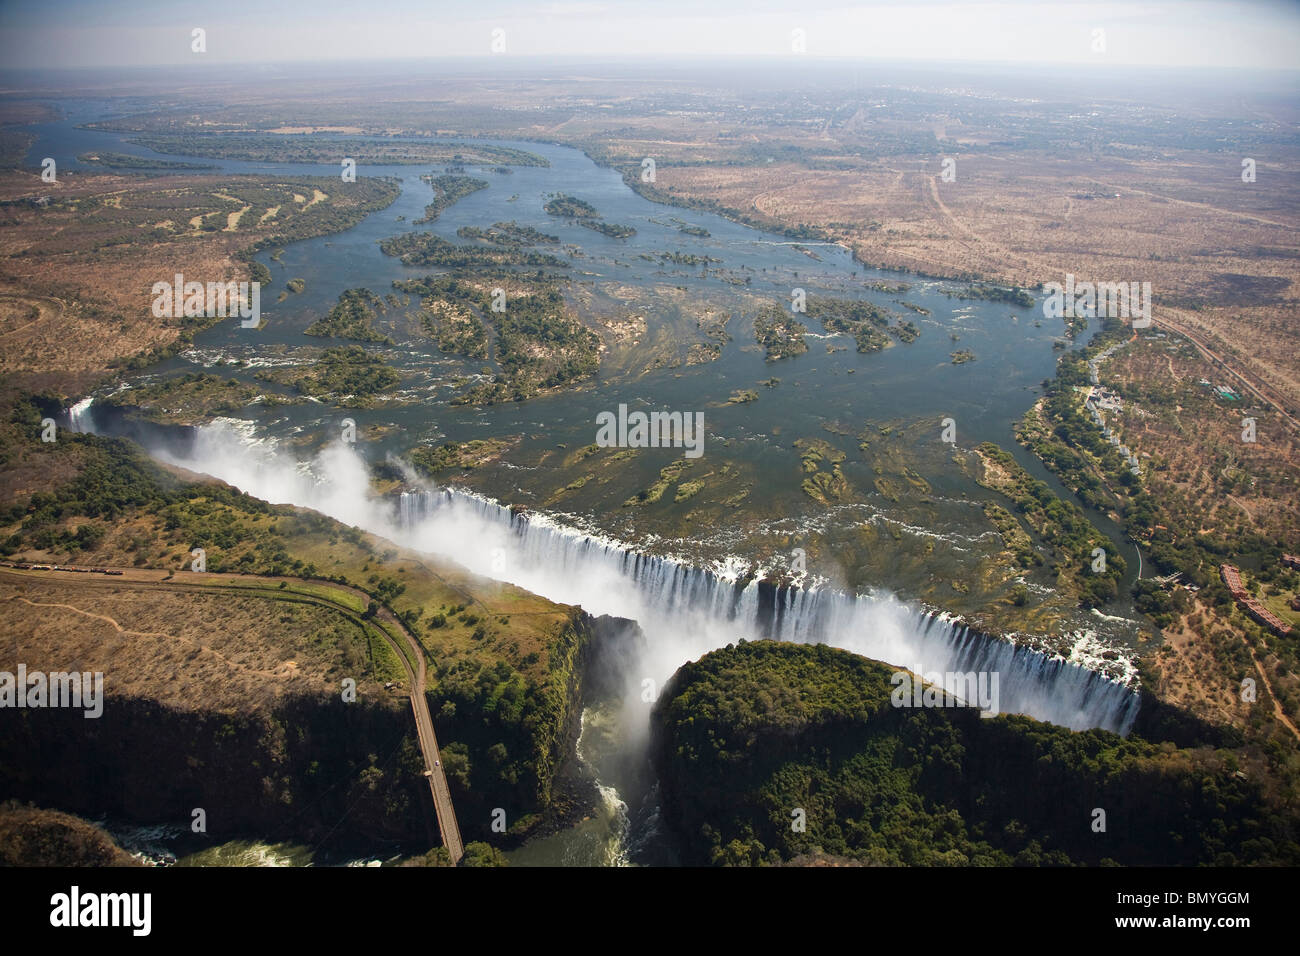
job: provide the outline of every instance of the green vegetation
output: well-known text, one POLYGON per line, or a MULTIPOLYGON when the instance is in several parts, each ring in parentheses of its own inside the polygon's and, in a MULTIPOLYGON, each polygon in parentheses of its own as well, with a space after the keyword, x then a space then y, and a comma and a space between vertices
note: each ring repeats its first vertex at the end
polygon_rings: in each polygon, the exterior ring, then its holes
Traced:
POLYGON ((916 340, 920 336, 920 331, 914 323, 906 320, 902 320, 896 325, 889 328, 889 333, 895 335, 901 342, 910 343, 916 340))
POLYGON ((463 280, 431 276, 424 279, 394 282, 396 288, 425 297, 424 324, 438 339, 441 349, 486 358, 487 341, 484 321, 492 321, 496 330, 495 358, 500 370, 491 381, 476 385, 453 401, 459 404, 486 404, 527 400, 542 391, 571 385, 593 374, 598 366, 598 337, 570 315, 557 285, 542 279, 532 281, 529 294, 511 296, 504 312, 491 312, 491 297, 482 289, 463 280))
POLYGON ((688 864, 761 865, 826 854, 871 865, 958 866, 1280 864, 1300 863, 1300 823, 1295 808, 1237 771, 1237 756, 1230 751, 1186 750, 1102 731, 1075 732, 1015 715, 985 720, 971 707, 893 707, 892 667, 826 646, 742 641, 681 667, 663 690, 652 716, 652 756, 660 778, 664 815, 688 864), (1096 806, 1108 813, 1105 833, 1091 830, 1096 806), (802 810, 806 829, 795 828, 796 810, 802 810))
POLYGON ((436 477, 449 470, 469 471, 500 454, 511 442, 503 439, 477 439, 464 443, 448 442, 436 447, 422 446, 411 451, 408 457, 419 472, 431 478, 436 477))
MULTIPOLYGON (((1220 563, 1236 564, 1268 590, 1258 596, 1286 621, 1290 610, 1280 598, 1297 579, 1278 564, 1281 553, 1295 550, 1283 527, 1259 521, 1273 508, 1264 505, 1242 524, 1231 524, 1240 507, 1231 503, 1241 495, 1261 502, 1285 500, 1291 492, 1289 471, 1253 464, 1242 468, 1233 449, 1181 436, 1185 429, 1200 428, 1219 400, 1192 381, 1160 377, 1111 383, 1111 388, 1159 425, 1141 438, 1151 451, 1142 476, 1134 475, 1128 463, 1087 414, 1083 402, 1089 386, 1088 361, 1131 338, 1131 329, 1118 319, 1107 319, 1085 349, 1058 357, 1056 377, 1044 383, 1047 394, 1019 423, 1016 436, 1086 504, 1117 515, 1126 536, 1141 543, 1147 573, 1180 574, 1182 582, 1197 589, 1194 593, 1146 578, 1133 584, 1134 604, 1161 628, 1194 627, 1199 636, 1197 657, 1212 677, 1231 685, 1253 670, 1252 648, 1273 675, 1271 695, 1294 722, 1300 714, 1300 698, 1291 679, 1300 668, 1300 647, 1294 639, 1278 639, 1240 611, 1219 575, 1220 563), (1188 484, 1186 471, 1176 479, 1168 458, 1185 455, 1190 446, 1198 475, 1188 484)), ((1274 732, 1278 726, 1266 717, 1268 704, 1255 707, 1247 726, 1260 735, 1274 732)), ((1131 418, 1105 414, 1122 443, 1122 424, 1131 418)), ((1138 342, 1133 349, 1163 348, 1138 342)), ((1133 361, 1145 359, 1140 350, 1133 361)))
POLYGON ((207 262, 212 269, 228 256, 239 263, 227 279, 247 278, 262 283, 264 293, 273 282, 269 269, 253 257, 260 251, 350 228, 371 212, 389 206, 401 192, 395 179, 366 178, 341 189, 338 177, 207 176, 175 177, 149 186, 137 179, 112 189, 106 181, 77 201, 54 202, 42 212, 40 229, 23 233, 23 255, 32 267, 24 285, 31 294, 55 296, 71 307, 102 319, 104 335, 87 346, 96 371, 141 369, 185 350, 200 331, 224 319, 206 315, 161 320, 131 304, 126 290, 94 294, 65 277, 55 264, 72 256, 97 258, 99 250, 112 249, 111 257, 122 276, 152 274, 158 261, 207 262))
POLYGON ((635 228, 625 225, 613 224, 601 222, 601 215, 595 207, 583 200, 563 194, 553 194, 544 205, 544 210, 552 216, 576 219, 579 224, 611 238, 628 238, 636 233, 635 228))
MULTIPOLYGON (((1062 356, 1058 361, 1058 376, 1049 385, 1041 407, 1042 420, 1038 420, 1038 412, 1031 409, 1018 425, 1017 438, 1034 452, 1086 504, 1100 510, 1124 510, 1137 503, 1142 494, 1141 486, 1116 448, 1107 441, 1101 430, 1085 415, 1081 389, 1087 384, 1087 361, 1098 345, 1095 340, 1086 352, 1062 356)), ((1141 530, 1149 531, 1154 522, 1141 530)))
POLYGON ((1025 568, 1042 565, 1042 559, 1033 547, 1031 539, 1014 516, 1003 507, 993 502, 986 502, 983 507, 984 513, 1002 537, 1006 548, 1011 551, 1018 565, 1025 568))
POLYGON ((566 260, 547 254, 523 251, 517 248, 501 248, 472 245, 459 246, 431 233, 404 233, 382 241, 380 246, 383 253, 400 259, 405 265, 454 269, 496 269, 503 274, 503 267, 568 268, 566 260))
POLYGON ((706 255, 698 255, 691 253, 685 253, 674 250, 659 253, 659 257, 662 261, 684 266, 692 267, 706 265, 710 263, 719 263, 723 261, 719 258, 706 255))
POLYGON ((674 502, 680 502, 688 499, 692 497, 705 487, 705 482, 701 480, 690 481, 682 482, 678 487, 674 497, 674 502))
POLYGON ((481 241, 508 248, 520 248, 527 245, 546 244, 559 244, 559 237, 543 233, 529 226, 523 226, 514 221, 494 223, 491 228, 485 229, 473 226, 462 226, 457 231, 457 236, 463 239, 481 241))
POLYGON ((512 299, 506 312, 496 316, 496 359, 501 371, 492 382, 477 386, 455 401, 459 403, 491 404, 505 401, 522 401, 544 390, 565 387, 593 375, 599 364, 599 338, 568 313, 562 295, 554 285, 540 284, 535 292, 512 299))
POLYGON ((440 350, 445 353, 474 358, 486 358, 488 353, 488 335, 483 316, 490 314, 491 297, 476 285, 449 276, 429 276, 419 280, 396 280, 393 285, 397 290, 421 296, 423 306, 419 317, 426 332, 435 339, 440 350))
POLYGON ((594 219, 600 219, 600 214, 594 206, 582 200, 563 194, 555 194, 544 204, 544 210, 550 215, 558 217, 594 219))
MULTIPOLYGON (((505 867, 509 865, 504 853, 497 846, 481 841, 472 841, 464 845, 464 853, 458 865, 466 868, 489 867, 505 867)), ((450 856, 444 847, 438 846, 420 856, 403 861, 397 865, 405 867, 452 867, 450 856)))
POLYGON ((314 323, 303 331, 305 335, 348 339, 370 343, 394 344, 389 337, 372 328, 372 321, 386 309, 383 300, 370 290, 363 288, 347 289, 340 295, 338 301, 325 318, 314 323))
POLYGON ((487 181, 466 176, 448 174, 439 176, 425 175, 419 178, 431 186, 435 195, 434 201, 425 207, 425 216, 415 221, 417 225, 436 220, 443 211, 464 197, 486 188, 490 185, 487 181))
POLYGON ((440 350, 446 354, 463 356, 470 358, 486 358, 488 353, 488 339, 487 330, 481 319, 477 315, 461 313, 453 320, 445 318, 436 319, 427 310, 421 313, 421 320, 427 332, 434 337, 440 350))
POLYGON ((304 279, 300 278, 296 278, 289 280, 286 284, 286 288, 291 292, 295 294, 300 294, 304 291, 306 283, 304 279))
MULTIPOLYGON (((1202 533, 1205 515, 1185 501, 1156 501, 1117 450, 1085 414, 1082 390, 1088 386, 1087 362, 1098 353, 1128 337, 1126 328, 1117 320, 1110 319, 1084 350, 1059 357, 1056 378, 1050 381, 1042 405, 1028 412, 1017 428, 1017 438, 1034 452, 1084 503, 1101 510, 1118 511, 1126 534, 1145 541, 1153 565, 1162 573, 1182 572, 1189 582, 1214 591, 1219 588, 1218 565, 1236 550, 1258 551, 1260 564, 1275 564, 1283 546, 1283 541, 1241 540, 1234 549, 1213 530, 1202 533)), ((1141 390, 1122 388, 1123 395, 1155 410, 1185 402, 1167 386, 1154 385, 1141 390)))
POLYGON ((951 359, 951 364, 956 365, 965 364, 976 359, 975 354, 969 350, 960 350, 950 353, 951 359))
POLYGON ((314 362, 308 366, 268 369, 258 372, 258 379, 290 385, 303 395, 330 401, 348 407, 369 407, 376 396, 390 391, 400 383, 400 376, 378 356, 372 355, 358 344, 325 349, 314 362))
POLYGON ((569 735, 579 718, 581 661, 591 634, 589 617, 567 622, 551 631, 539 679, 536 653, 523 657, 482 652, 497 640, 498 622, 490 623, 463 607, 448 609, 464 627, 474 628, 473 651, 463 656, 442 658, 436 665, 427 698, 441 740, 447 741, 441 749, 463 835, 468 839, 477 834, 498 844, 501 837, 489 832, 493 807, 507 807, 508 841, 521 841, 543 820, 534 808, 546 808, 551 804, 556 771, 574 743, 569 735), (523 673, 527 661, 532 675, 523 673))
POLYGON ((794 444, 801 452, 801 472, 809 476, 802 481, 802 489, 810 498, 824 505, 843 499, 849 494, 850 486, 842 471, 841 466, 847 455, 822 439, 799 439, 794 444), (821 470, 826 463, 830 465, 830 471, 821 470))
MULTIPOLYGON (((281 247, 292 241, 345 231, 355 225, 372 212, 389 207, 400 193, 400 181, 392 178, 363 178, 341 190, 338 177, 302 177, 289 180, 243 177, 220 184, 216 191, 231 198, 223 201, 219 211, 228 212, 238 208, 232 202, 251 207, 239 220, 236 234, 258 234, 257 240, 240 254, 247 259, 263 249, 281 247), (320 192, 320 201, 296 202, 295 196, 313 197, 320 192)), ((227 226, 226 216, 204 217, 204 228, 210 231, 227 226)), ((268 284, 271 279, 269 272, 261 280, 268 284)), ((190 212, 183 208, 171 212, 190 212)))
POLYGON ((942 290, 944 295, 961 300, 979 300, 1005 303, 1027 308, 1033 306, 1035 301, 1033 294, 1019 287, 1005 288, 983 283, 967 286, 960 290, 942 290))
MULTIPOLYGON (((488 829, 492 807, 509 807, 512 840, 529 832, 550 804, 555 771, 570 749, 577 720, 579 664, 590 635, 587 617, 505 586, 484 591, 460 570, 384 549, 378 540, 318 514, 259 501, 219 482, 191 483, 151 462, 129 441, 77 434, 61 435, 57 447, 40 443, 42 408, 33 400, 21 400, 1 423, 6 456, 38 456, 59 464, 67 479, 50 481, 49 490, 3 503, 0 520, 14 532, 0 542, 3 555, 42 549, 64 563, 63 553, 89 552, 83 563, 181 568, 189 565, 191 548, 206 548, 207 571, 323 578, 367 592, 369 599, 321 580, 273 582, 222 579, 211 586, 276 601, 292 631, 295 607, 327 601, 358 625, 338 651, 350 673, 386 680, 400 674, 400 658, 383 637, 398 631, 376 608, 388 606, 422 643, 429 662, 429 697, 464 838, 501 840, 488 829)), ((307 823, 328 817, 316 835, 320 839, 347 816, 350 829, 391 825, 419 840, 426 834, 416 788, 425 786, 406 710, 397 696, 373 709, 383 721, 382 728, 370 727, 371 705, 342 706, 332 692, 333 716, 348 712, 347 725, 316 721, 317 703, 304 699, 287 713, 212 721, 177 727, 179 757, 208 754, 210 732, 221 729, 226 744, 264 748, 238 752, 242 767, 280 767, 287 776, 270 796, 247 801, 275 812, 255 827, 284 825, 284 800, 304 810, 344 781, 324 811, 310 810, 307 823), (359 763, 340 764, 333 753, 360 749, 359 763)), ((158 743, 157 708, 151 705, 132 731, 113 734, 119 747, 158 743)), ((17 739, 0 745, 9 766, 13 749, 32 743, 17 739)), ((264 785, 265 770, 247 775, 257 794, 264 785)), ((129 704, 123 700, 113 713, 124 714, 129 704)), ((124 765, 150 767, 149 760, 124 765)))
POLYGON ((507 867, 508 863, 502 851, 491 844, 480 841, 475 841, 465 845, 464 854, 459 865, 463 867, 507 867))
MULTIPOLYGON (((1087 362, 1098 353, 1128 337, 1119 320, 1110 319, 1084 350, 1059 357, 1056 378, 1048 382, 1041 408, 1032 409, 1018 425, 1017 438, 1028 447, 1087 504, 1098 509, 1119 511, 1125 531, 1132 537, 1147 540, 1153 564, 1163 573, 1182 571, 1191 582, 1203 587, 1218 584, 1217 566, 1231 550, 1215 532, 1200 533, 1205 515, 1194 509, 1173 513, 1169 502, 1155 502, 1120 454, 1084 412, 1082 390, 1088 386, 1087 362)), ((1153 387, 1139 393, 1125 389, 1128 399, 1138 399, 1154 409, 1175 405, 1181 400, 1167 388, 1153 387)), ((1241 542, 1249 549, 1274 549, 1274 562, 1282 542, 1241 542)))
POLYGON ((866 301, 817 296, 810 296, 806 303, 806 315, 821 321, 825 330, 834 333, 848 333, 854 336, 858 352, 867 354, 879 351, 891 345, 890 334, 907 344, 914 341, 921 333, 911 322, 902 322, 897 326, 891 326, 891 312, 866 301))
POLYGON ((244 408, 257 394, 257 389, 248 384, 206 373, 189 373, 116 392, 100 401, 104 406, 146 412, 153 421, 190 424, 217 416, 232 415, 244 408))
POLYGON ((669 487, 678 480, 683 472, 690 466, 691 462, 683 458, 675 460, 660 470, 659 479, 648 488, 641 491, 623 502, 623 507, 631 507, 654 503, 660 500, 669 487))
POLYGON ((773 361, 802 354, 808 350, 803 336, 807 330, 805 326, 783 310, 774 306, 767 306, 754 318, 755 340, 764 348, 766 361, 773 361))
POLYGON ((611 238, 621 239, 628 238, 636 234, 636 229, 630 226, 618 224, 608 223, 592 219, 583 218, 578 220, 579 224, 611 238))
MULTIPOLYGON (((180 133, 148 133, 133 138, 131 142, 162 153, 201 156, 257 162, 328 163, 338 168, 341 156, 353 158, 360 164, 393 165, 463 163, 546 167, 550 162, 536 154, 506 147, 460 143, 440 143, 388 142, 306 134, 180 133)), ((89 128, 112 129, 130 129, 108 122, 88 124, 89 128)))
MULTIPOLYGON (((1118 596, 1118 584, 1126 569, 1126 563, 1110 541, 1093 527, 1078 506, 1058 498, 1047 484, 1030 476, 1010 454, 992 443, 982 443, 977 450, 988 465, 980 483, 999 491, 1011 499, 1024 519, 1056 553, 1052 569, 1058 576, 1057 586, 1064 593, 1078 593, 1082 604, 1097 606, 1113 600, 1118 596), (1104 551, 1105 565, 1103 570, 1093 571, 1094 564, 1099 565, 1096 549, 1104 551)), ((1029 561, 1037 562, 1023 544, 1017 550, 1018 561, 1025 567, 1029 561)), ((1005 539, 1010 529, 1006 527, 1006 521, 994 512, 991 517, 1005 539)))
MULTIPOLYGON (((315 569, 288 557, 286 536, 293 527, 310 528, 324 517, 267 523, 269 514, 292 516, 291 509, 276 510, 221 483, 188 484, 159 468, 128 441, 67 433, 59 441, 78 459, 74 476, 13 504, 3 521, 18 528, 0 547, 6 555, 25 548, 81 551, 87 537, 80 529, 72 534, 67 525, 70 518, 88 518, 107 523, 140 512, 158 516, 168 539, 187 555, 191 546, 208 548, 208 571, 239 571, 272 575, 314 573, 315 569)), ((14 408, 10 425, 20 433, 22 446, 39 448, 41 410, 29 401, 20 401, 14 408)), ((127 543, 136 550, 148 546, 148 539, 127 543)), ((106 525, 100 524, 100 541, 106 525)))
POLYGON ((0 168, 15 169, 24 167, 29 150, 36 139, 35 134, 26 129, 14 126, 0 127, 0 168))
POLYGON ((104 151, 79 155, 78 160, 83 163, 106 166, 115 169, 138 170, 165 170, 170 171, 193 170, 205 170, 217 168, 211 165, 199 164, 145 157, 139 157, 128 154, 104 151))

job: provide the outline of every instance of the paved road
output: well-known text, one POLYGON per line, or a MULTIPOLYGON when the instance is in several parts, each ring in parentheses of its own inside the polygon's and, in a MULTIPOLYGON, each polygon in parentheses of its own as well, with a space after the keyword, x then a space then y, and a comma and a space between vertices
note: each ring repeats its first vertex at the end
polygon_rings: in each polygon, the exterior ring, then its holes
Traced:
MULTIPOLYGON (((170 572, 151 569, 121 568, 122 575, 107 575, 66 571, 21 570, 0 566, 0 577, 29 584, 35 579, 56 579, 60 584, 164 590, 214 591, 243 584, 249 587, 241 591, 271 599, 284 595, 335 609, 356 620, 356 612, 321 595, 281 590, 279 584, 309 584, 354 594, 364 605, 371 598, 358 589, 326 581, 218 573, 170 572), (260 582, 273 588, 257 587, 254 582, 260 582)), ((378 628, 397 655, 407 675, 413 713, 442 841, 454 864, 462 858, 464 851, 425 694, 427 676, 424 650, 402 623, 387 608, 380 606, 374 617, 387 623, 404 638, 408 648, 399 647, 385 627, 378 628)))

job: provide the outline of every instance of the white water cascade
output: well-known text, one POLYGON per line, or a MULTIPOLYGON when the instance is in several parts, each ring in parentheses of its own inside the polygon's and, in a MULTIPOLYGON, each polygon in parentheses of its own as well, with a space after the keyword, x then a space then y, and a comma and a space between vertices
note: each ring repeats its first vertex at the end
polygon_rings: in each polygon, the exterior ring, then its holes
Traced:
POLYGON ((86 397, 71 406, 67 411, 70 430, 78 433, 92 431, 88 413, 90 408, 94 401, 93 397, 86 397))
POLYGON ((887 595, 852 595, 833 590, 777 589, 754 580, 743 584, 724 569, 711 570, 637 552, 620 543, 572 528, 542 514, 517 514, 495 501, 447 488, 402 494, 398 501, 371 496, 367 463, 350 445, 333 444, 306 463, 270 440, 256 440, 248 423, 220 421, 199 428, 187 452, 153 450, 159 459, 217 477, 263 500, 307 507, 419 551, 444 556, 481 575, 513 584, 560 603, 581 605, 587 612, 634 619, 646 635, 646 651, 634 674, 627 674, 629 701, 651 680, 658 688, 681 664, 740 639, 772 638, 800 642, 823 642, 921 674, 985 673, 998 675, 1001 712, 1025 714, 1075 729, 1100 728, 1126 734, 1136 718, 1140 698, 1131 688, 1078 664, 975 631, 887 595))
POLYGON ((507 580, 558 602, 580 605, 589 612, 633 618, 640 624, 650 644, 645 676, 661 682, 683 663, 733 641, 763 637, 802 643, 825 643, 922 674, 997 673, 1002 712, 1022 713, 1075 729, 1098 727, 1127 734, 1136 716, 1139 698, 1130 688, 1075 663, 973 631, 940 615, 918 609, 889 595, 856 596, 829 589, 774 588, 755 579, 741 584, 734 576, 632 551, 619 543, 567 527, 543 515, 518 515, 492 500, 450 489, 402 494, 399 506, 400 525, 416 548, 447 554, 478 572, 507 580))

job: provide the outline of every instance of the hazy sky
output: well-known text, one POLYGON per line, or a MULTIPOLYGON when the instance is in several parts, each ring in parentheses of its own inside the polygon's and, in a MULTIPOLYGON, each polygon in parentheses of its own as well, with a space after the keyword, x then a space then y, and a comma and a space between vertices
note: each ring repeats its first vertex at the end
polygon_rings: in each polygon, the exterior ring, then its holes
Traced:
POLYGON ((504 31, 505 56, 742 55, 792 55, 792 30, 803 29, 808 56, 848 56, 895 60, 1046 62, 1126 65, 1296 68, 1300 61, 1300 3, 1292 0, 1156 0, 1148 2, 1076 2, 912 0, 858 4, 833 0, 441 0, 219 0, 0 0, 0 60, 6 67, 131 66, 312 60, 490 56, 494 28, 504 31), (191 52, 191 34, 196 26, 206 30, 206 53, 191 52), (1093 51, 1098 30, 1104 31, 1104 52, 1093 51))

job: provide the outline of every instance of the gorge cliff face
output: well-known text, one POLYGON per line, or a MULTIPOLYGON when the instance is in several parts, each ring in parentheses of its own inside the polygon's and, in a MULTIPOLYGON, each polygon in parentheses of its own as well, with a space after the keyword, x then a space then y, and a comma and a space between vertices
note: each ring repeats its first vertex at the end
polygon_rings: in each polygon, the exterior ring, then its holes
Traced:
POLYGON ((5 713, 6 731, 0 738, 0 794, 94 818, 105 816, 140 824, 171 823, 189 830, 194 809, 205 810, 207 833, 215 842, 241 836, 316 842, 328 836, 340 846, 378 841, 428 841, 425 804, 429 801, 409 707, 405 699, 345 703, 338 697, 303 696, 280 699, 271 709, 234 713, 180 709, 137 697, 108 697, 101 718, 86 720, 78 710, 18 710, 5 713))
MULTIPOLYGON (((215 841, 250 836, 270 840, 329 841, 342 850, 384 842, 409 846, 436 845, 438 839, 408 703, 401 696, 345 704, 337 695, 298 695, 240 713, 178 708, 140 697, 108 697, 101 718, 87 720, 79 710, 27 709, 6 712, 5 734, 0 737, 0 795, 80 814, 144 824, 170 823, 189 830, 194 809, 205 810, 208 837, 215 841)), ((503 684, 497 671, 484 667, 476 681, 432 680, 427 694, 444 753, 461 830, 470 838, 517 844, 545 815, 553 801, 557 772, 574 755, 589 672, 601 693, 618 656, 639 631, 632 622, 588 615, 575 607, 570 624, 556 637, 550 652, 548 680, 542 685, 503 684), (510 830, 504 835, 491 831, 491 810, 505 807, 510 830)))
POLYGON ((547 650, 547 676, 543 683, 523 682, 509 667, 480 668, 471 675, 468 667, 453 664, 442 669, 428 692, 429 706, 435 722, 461 829, 464 838, 515 847, 544 824, 556 798, 557 782, 567 764, 574 760, 584 702, 593 695, 604 695, 617 685, 620 664, 642 634, 634 622, 607 616, 594 617, 575 607, 568 624, 559 631, 547 650), (496 810, 504 810, 505 834, 491 829, 496 810))

